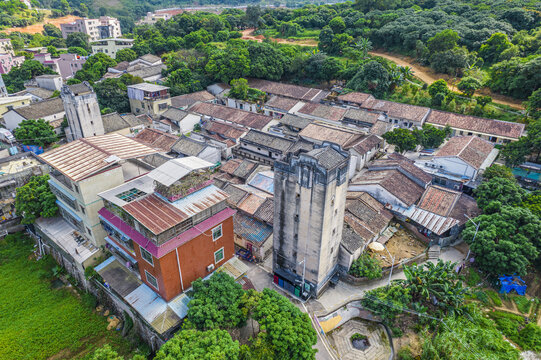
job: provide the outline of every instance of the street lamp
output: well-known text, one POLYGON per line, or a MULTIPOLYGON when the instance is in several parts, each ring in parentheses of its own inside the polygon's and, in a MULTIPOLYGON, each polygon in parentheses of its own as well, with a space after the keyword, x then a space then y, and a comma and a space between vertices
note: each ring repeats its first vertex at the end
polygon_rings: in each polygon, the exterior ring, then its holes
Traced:
MULTIPOLYGON (((468 221, 471 221, 475 226, 476 224, 476 230, 474 234, 474 236, 472 240, 472 246, 475 239, 475 238, 479 229, 480 223, 475 223, 468 215, 464 214, 468 219, 468 221)), ((464 263, 466 263, 470 254, 471 250, 470 247, 467 254, 467 255, 464 261, 464 263)))
POLYGON ((306 258, 304 256, 303 260, 298 263, 298 265, 303 264, 302 281, 302 283, 301 296, 304 291, 305 291, 305 262, 306 258))
POLYGON ((391 255, 387 248, 384 244, 382 244, 385 249, 389 255, 392 261, 392 264, 389 276, 388 285, 390 285, 392 275, 394 264, 395 257, 391 255))

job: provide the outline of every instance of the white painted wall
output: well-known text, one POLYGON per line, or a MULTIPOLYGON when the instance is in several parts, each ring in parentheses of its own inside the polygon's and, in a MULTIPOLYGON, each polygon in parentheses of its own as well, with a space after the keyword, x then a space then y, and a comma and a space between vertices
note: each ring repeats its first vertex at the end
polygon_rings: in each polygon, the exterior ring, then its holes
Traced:
POLYGON ((470 179, 476 178, 477 171, 474 167, 470 165, 461 159, 457 157, 436 157, 431 161, 439 168, 453 174, 460 176, 464 176, 470 179))

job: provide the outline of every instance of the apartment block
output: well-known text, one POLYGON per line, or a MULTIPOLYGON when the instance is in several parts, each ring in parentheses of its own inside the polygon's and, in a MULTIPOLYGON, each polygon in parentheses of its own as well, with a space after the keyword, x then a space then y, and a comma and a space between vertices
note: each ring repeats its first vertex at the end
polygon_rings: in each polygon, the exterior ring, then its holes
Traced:
POLYGON ((102 16, 97 19, 87 19, 89 18, 78 19, 71 23, 60 24, 63 38, 67 38, 69 34, 79 32, 89 35, 91 41, 107 38, 116 38, 121 36, 120 22, 115 18, 106 16, 102 16))
POLYGON ((104 53, 114 59, 116 57, 116 53, 120 50, 133 47, 134 39, 109 38, 93 41, 91 44, 92 51, 92 55, 99 53, 104 53))
POLYGON ((128 96, 132 113, 138 115, 145 114, 154 117, 159 114, 164 113, 171 105, 171 98, 169 92, 169 87, 147 83, 136 84, 128 86, 128 96))

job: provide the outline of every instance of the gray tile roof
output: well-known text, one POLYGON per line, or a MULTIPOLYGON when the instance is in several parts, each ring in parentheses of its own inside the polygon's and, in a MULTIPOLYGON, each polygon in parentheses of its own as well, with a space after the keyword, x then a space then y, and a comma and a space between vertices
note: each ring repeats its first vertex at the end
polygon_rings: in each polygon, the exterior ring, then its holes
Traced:
POLYGON ((357 249, 361 248, 364 244, 363 239, 356 233, 351 229, 347 223, 345 223, 342 232, 342 237, 341 244, 349 253, 354 254, 357 249))
POLYGON ((165 112, 161 114, 161 116, 172 121, 180 122, 183 119, 189 114, 188 112, 175 108, 170 108, 165 111, 165 112))
POLYGON ((162 60, 161 59, 161 58, 152 54, 148 53, 150 54, 146 54, 138 58, 145 61, 146 61, 150 63, 154 63, 162 60))
POLYGON ((231 184, 227 184, 223 189, 229 196, 227 200, 229 203, 235 206, 248 194, 248 192, 235 186, 231 184))
POLYGON ((180 107, 189 106, 199 101, 202 102, 206 102, 211 101, 216 99, 214 95, 209 92, 205 90, 196 92, 177 96, 171 98, 171 103, 173 107, 180 107))
POLYGON ((130 113, 126 114, 122 114, 121 117, 128 123, 130 127, 135 127, 141 125, 149 126, 151 125, 151 121, 145 116, 136 116, 130 113))
POLYGON ((315 149, 307 153, 307 154, 316 159, 317 159, 320 164, 325 168, 329 170, 341 165, 347 158, 347 157, 343 155, 334 149, 330 146, 323 146, 325 147, 315 149))
POLYGON ((273 198, 267 198, 265 201, 258 209, 254 214, 255 217, 271 225, 273 224, 274 214, 274 202, 273 198))
POLYGON ((78 95, 88 93, 93 91, 92 87, 89 85, 85 84, 85 82, 80 83, 71 85, 67 85, 70 90, 71 91, 75 94, 73 95, 78 95))
POLYGON ((314 149, 314 144, 301 138, 295 142, 295 144, 287 151, 296 155, 298 154, 296 153, 300 151, 307 152, 308 152, 314 149))
POLYGON ((136 77, 140 77, 143 79, 161 74, 163 69, 167 69, 166 65, 160 64, 159 65, 155 65, 132 71, 128 71, 129 74, 136 77))
POLYGON ((61 113, 65 111, 62 100, 59 96, 55 98, 49 99, 38 102, 32 104, 27 106, 14 109, 13 110, 26 119, 34 119, 34 120, 61 113))
POLYGON ((181 154, 185 156, 196 156, 202 152, 206 147, 205 143, 200 142, 189 138, 184 136, 183 136, 172 146, 171 151, 181 154))
POLYGON ((154 168, 156 168, 162 165, 173 158, 173 157, 168 156, 163 154, 157 154, 159 153, 155 154, 152 154, 148 155, 141 159, 143 162, 154 168))
POLYGON ((312 123, 312 120, 295 115, 291 114, 286 114, 280 119, 279 120, 280 123, 296 128, 303 129, 311 123, 312 123))
POLYGON ((241 140, 241 143, 246 142, 254 144, 259 145, 272 149, 277 150, 285 154, 289 148, 294 144, 294 141, 277 136, 251 129, 241 140))
POLYGON ((26 93, 31 94, 42 99, 47 99, 51 98, 54 92, 50 90, 42 88, 26 88, 28 89, 22 91, 21 93, 26 93))
POLYGON ((102 120, 105 133, 108 133, 117 131, 122 129, 129 128, 130 126, 118 113, 114 112, 115 113, 105 114, 107 115, 102 115, 102 120))
POLYGON ((365 110, 357 109, 348 109, 344 115, 344 119, 348 119, 365 123, 374 124, 378 121, 379 113, 370 112, 365 110))

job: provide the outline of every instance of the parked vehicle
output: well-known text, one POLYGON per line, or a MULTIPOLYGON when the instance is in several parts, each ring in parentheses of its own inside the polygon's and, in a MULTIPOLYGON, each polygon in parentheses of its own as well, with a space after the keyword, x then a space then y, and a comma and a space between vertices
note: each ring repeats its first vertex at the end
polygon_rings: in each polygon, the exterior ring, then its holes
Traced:
POLYGON ((8 129, 0 128, 0 140, 5 142, 12 143, 16 141, 15 137, 13 135, 8 129))

